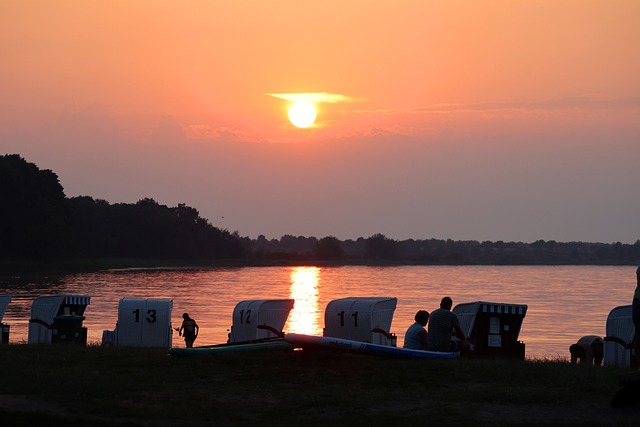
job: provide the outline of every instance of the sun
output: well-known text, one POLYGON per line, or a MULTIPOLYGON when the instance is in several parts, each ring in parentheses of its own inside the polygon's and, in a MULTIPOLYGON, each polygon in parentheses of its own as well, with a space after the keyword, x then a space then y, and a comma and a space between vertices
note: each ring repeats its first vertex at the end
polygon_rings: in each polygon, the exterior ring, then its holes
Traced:
POLYGON ((316 111, 313 105, 308 102, 304 101, 298 101, 293 103, 289 110, 288 115, 290 122, 295 126, 299 128, 306 128, 312 125, 316 118, 316 111))

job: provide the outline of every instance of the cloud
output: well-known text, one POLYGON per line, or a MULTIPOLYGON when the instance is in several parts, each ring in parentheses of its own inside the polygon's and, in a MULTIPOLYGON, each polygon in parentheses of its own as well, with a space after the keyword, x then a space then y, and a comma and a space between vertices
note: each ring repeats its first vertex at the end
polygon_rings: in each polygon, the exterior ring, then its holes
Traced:
POLYGON ((451 103, 445 104, 435 104, 411 108, 389 109, 358 109, 350 110, 349 114, 366 115, 392 116, 403 115, 434 114, 461 113, 517 112, 584 110, 627 110, 631 111, 640 109, 640 97, 627 97, 609 98, 585 95, 581 96, 531 101, 492 103, 455 104, 451 103))
POLYGON ((209 124, 191 124, 183 127, 183 131, 187 138, 192 141, 204 141, 208 142, 215 141, 219 141, 227 143, 232 142, 250 142, 263 143, 268 142, 266 137, 257 132, 250 130, 235 128, 221 125, 217 126, 209 124))
POLYGON ((640 97, 608 98, 603 98, 592 96, 576 96, 578 97, 558 98, 528 102, 496 103, 458 104, 437 104, 413 109, 409 111, 416 113, 431 112, 453 112, 476 111, 533 110, 555 110, 578 109, 588 110, 603 109, 640 109, 640 97))
POLYGON ((314 92, 310 93, 267 93, 266 95, 293 102, 302 101, 306 101, 312 103, 336 103, 353 102, 357 100, 346 95, 323 92, 314 92))

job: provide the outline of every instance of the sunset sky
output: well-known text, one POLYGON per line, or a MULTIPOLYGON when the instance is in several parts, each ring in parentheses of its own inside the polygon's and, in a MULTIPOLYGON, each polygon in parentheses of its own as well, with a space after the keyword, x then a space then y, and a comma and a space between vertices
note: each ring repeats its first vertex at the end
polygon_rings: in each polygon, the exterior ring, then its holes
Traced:
POLYGON ((217 227, 251 237, 279 238, 284 234, 351 239, 381 233, 390 238, 524 241, 548 240, 633 243, 640 238, 640 0, 524 0, 316 1, 128 1, 3 0, 0 5, 0 154, 16 153, 42 168, 55 171, 68 197, 85 195, 115 203, 133 203, 147 196, 171 207, 186 202, 217 227), (292 101, 305 94, 318 113, 314 125, 301 129, 290 124, 287 114, 292 101))

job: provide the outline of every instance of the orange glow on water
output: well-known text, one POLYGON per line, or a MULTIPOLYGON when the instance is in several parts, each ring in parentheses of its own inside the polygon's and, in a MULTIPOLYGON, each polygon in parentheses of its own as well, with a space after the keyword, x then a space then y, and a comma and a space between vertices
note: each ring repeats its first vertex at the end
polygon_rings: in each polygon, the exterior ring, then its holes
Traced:
POLYGON ((316 267, 297 267, 292 269, 290 277, 290 298, 294 299, 295 303, 294 307, 290 313, 287 324, 285 327, 286 332, 320 335, 322 334, 322 327, 320 323, 321 315, 319 307, 319 294, 320 268, 316 267))
MULTIPOLYGON (((0 294, 13 295, 1 322, 10 326, 10 343, 26 343, 32 303, 37 296, 61 294, 89 295, 92 300, 85 313, 89 344, 100 345, 103 330, 113 330, 118 320, 118 301, 123 297, 173 299, 172 322, 174 327, 180 326, 182 313, 187 312, 199 323, 200 331, 195 346, 219 344, 227 341, 234 308, 239 301, 250 299, 275 299, 292 298, 296 300, 283 331, 321 335, 324 325, 324 313, 329 302, 337 298, 372 296, 398 297, 398 303, 390 330, 398 336, 398 346, 402 345, 406 328, 413 323, 416 311, 422 309, 430 312, 436 309, 442 296, 449 295, 456 304, 479 301, 525 304, 529 306, 518 338, 526 344, 526 358, 567 358, 569 346, 583 335, 604 335, 607 316, 614 307, 630 304, 636 284, 635 266, 425 266, 377 267, 347 266, 343 267, 253 267, 237 268, 109 271, 76 274, 53 278, 19 278, 2 280, 0 294)), ((183 339, 174 332, 173 347, 184 347, 183 339)))

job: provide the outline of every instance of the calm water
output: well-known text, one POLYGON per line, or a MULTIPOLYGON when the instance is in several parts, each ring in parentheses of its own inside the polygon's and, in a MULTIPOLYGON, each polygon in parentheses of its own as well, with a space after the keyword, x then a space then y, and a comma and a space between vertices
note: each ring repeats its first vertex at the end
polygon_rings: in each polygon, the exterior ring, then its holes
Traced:
MULTIPOLYGON (((630 304, 635 284, 635 267, 565 266, 552 267, 542 266, 404 266, 400 267, 269 267, 222 269, 142 270, 111 271, 70 275, 54 279, 27 280, 18 278, 0 282, 0 292, 13 295, 3 321, 11 326, 11 343, 26 342, 31 305, 37 296, 63 293, 89 295, 92 300, 85 313, 89 342, 99 343, 104 329, 114 330, 117 319, 117 304, 121 297, 168 298, 173 300, 173 325, 180 326, 182 312, 188 312, 200 324, 200 333, 196 346, 226 342, 233 309, 238 301, 247 299, 295 298, 296 303, 285 328, 286 332, 322 334, 324 310, 329 300, 355 296, 398 297, 398 302, 391 331, 398 335, 398 344, 402 345, 406 328, 412 323, 415 312, 420 309, 431 311, 437 308, 442 296, 450 295, 456 303, 480 301, 527 304, 529 308, 519 338, 526 343, 526 357, 567 357, 568 346, 584 335, 594 334, 604 336, 606 319, 611 309, 617 306, 630 304)), ((184 346, 183 341, 175 334, 173 346, 184 346)))

